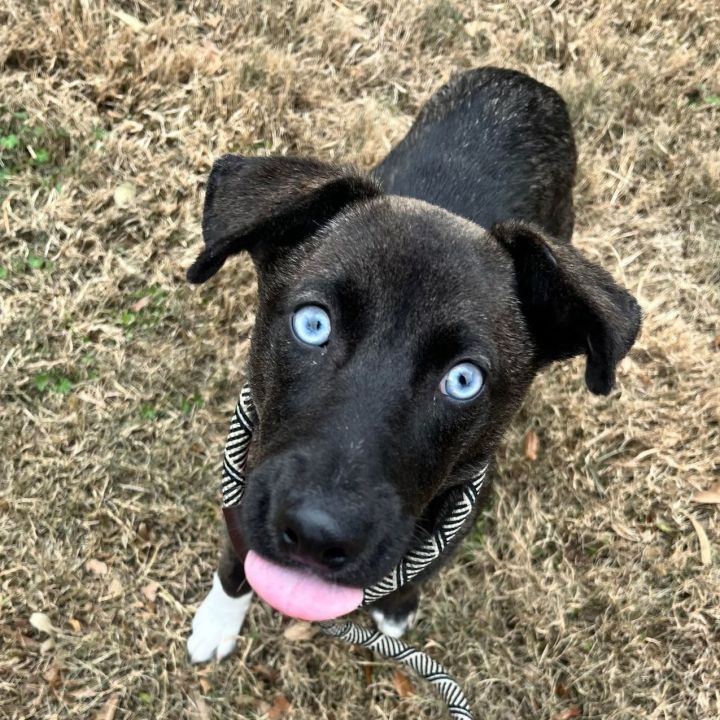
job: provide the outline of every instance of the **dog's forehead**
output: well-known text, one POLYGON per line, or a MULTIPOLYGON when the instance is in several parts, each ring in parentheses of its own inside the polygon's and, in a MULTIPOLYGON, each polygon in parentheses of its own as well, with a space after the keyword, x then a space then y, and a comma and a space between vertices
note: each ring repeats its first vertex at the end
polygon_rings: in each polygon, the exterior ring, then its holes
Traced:
POLYGON ((386 196, 352 208, 329 223, 320 234, 321 241, 312 257, 313 269, 329 282, 348 278, 371 298, 381 295, 384 302, 401 301, 421 297, 436 306, 445 303, 474 305, 478 304, 512 302, 514 297, 514 284, 511 260, 493 237, 479 225, 422 201, 394 196, 386 196))

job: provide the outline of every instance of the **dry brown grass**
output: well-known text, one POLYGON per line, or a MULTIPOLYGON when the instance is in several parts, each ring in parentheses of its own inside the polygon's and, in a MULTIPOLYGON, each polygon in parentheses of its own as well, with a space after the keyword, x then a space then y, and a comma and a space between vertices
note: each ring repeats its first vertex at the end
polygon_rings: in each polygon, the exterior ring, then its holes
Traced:
POLYGON ((538 381, 500 453, 496 496, 473 538, 425 597, 421 622, 411 636, 463 679, 480 717, 496 719, 581 717, 709 720, 720 718, 720 526, 717 507, 692 505, 691 494, 719 480, 720 269, 720 11, 714 0, 663 0, 490 4, 482 2, 242 2, 229 9, 214 0, 9 2, 0 11, 0 136, 19 135, 19 147, 0 150, 9 177, 0 175, 0 358, 2 398, 0 432, 0 715, 4 718, 264 718, 275 697, 285 695, 296 719, 441 718, 444 711, 427 689, 401 700, 392 686, 393 667, 325 639, 291 643, 281 635, 286 622, 257 602, 235 658, 219 666, 195 669, 186 662, 184 643, 193 609, 206 590, 216 555, 218 461, 253 319, 254 279, 242 260, 199 291, 185 286, 182 274, 198 249, 202 187, 212 159, 224 151, 301 153, 371 165, 404 133, 420 103, 455 70, 491 63, 523 69, 560 90, 571 106, 581 153, 576 242, 636 292, 647 314, 641 339, 621 368, 619 387, 609 399, 591 398, 582 387, 580 363, 556 368, 538 381), (691 516, 706 530, 714 556, 703 566, 691 516), (535 463, 523 457, 523 437, 532 428, 542 443, 535 463), (28 623, 38 610, 52 618, 54 643, 28 623), (130 182, 135 196, 115 203, 114 190, 130 182), (107 563, 105 575, 85 569, 89 558, 107 563), (143 24, 131 27, 115 11, 124 10, 143 24))

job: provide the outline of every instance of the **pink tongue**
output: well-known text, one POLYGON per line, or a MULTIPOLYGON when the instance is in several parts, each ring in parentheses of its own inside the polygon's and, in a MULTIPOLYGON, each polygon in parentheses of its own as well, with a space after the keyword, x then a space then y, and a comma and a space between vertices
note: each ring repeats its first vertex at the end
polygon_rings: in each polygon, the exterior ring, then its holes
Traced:
POLYGON ((244 567, 247 580, 259 596, 275 609, 288 616, 307 621, 320 621, 333 619, 353 611, 361 604, 363 597, 363 589, 332 584, 306 572, 279 566, 263 558, 253 551, 248 551, 244 567))

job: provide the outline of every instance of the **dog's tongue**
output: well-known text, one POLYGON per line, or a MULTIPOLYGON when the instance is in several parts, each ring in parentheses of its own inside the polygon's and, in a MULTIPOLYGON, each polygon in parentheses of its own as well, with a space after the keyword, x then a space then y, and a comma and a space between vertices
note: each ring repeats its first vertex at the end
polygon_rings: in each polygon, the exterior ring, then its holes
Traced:
POLYGON ((249 551, 245 561, 245 575, 250 585, 261 598, 278 611, 290 617, 308 621, 317 621, 330 620, 346 614, 356 609, 363 601, 363 589, 355 588, 333 584, 307 572, 280 566, 265 559, 253 551, 249 551))

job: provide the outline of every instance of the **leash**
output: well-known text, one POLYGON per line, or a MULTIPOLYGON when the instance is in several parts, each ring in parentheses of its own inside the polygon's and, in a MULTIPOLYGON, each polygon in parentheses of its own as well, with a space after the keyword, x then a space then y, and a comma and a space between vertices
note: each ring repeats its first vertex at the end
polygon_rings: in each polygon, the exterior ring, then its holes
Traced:
MULTIPOLYGON (((486 478, 488 467, 487 462, 464 484, 449 495, 440 511, 440 521, 433 533, 409 551, 396 568, 377 583, 363 590, 363 605, 367 606, 398 589, 421 573, 444 552, 473 511, 486 478)), ((430 682, 446 704, 451 718, 458 720, 474 720, 470 706, 460 686, 442 666, 425 653, 401 641, 350 622, 325 621, 318 624, 324 634, 341 639, 349 644, 365 646, 385 657, 405 664, 420 676, 430 682)), ((245 384, 240 393, 239 399, 232 417, 224 452, 222 478, 223 511, 231 540, 235 546, 239 538, 236 512, 244 494, 246 465, 256 417, 249 384, 245 384)))

